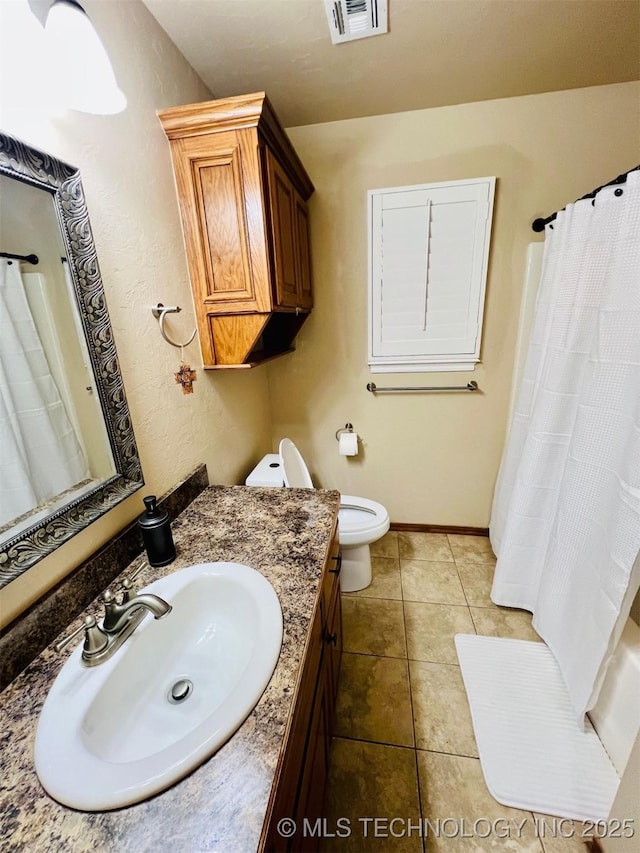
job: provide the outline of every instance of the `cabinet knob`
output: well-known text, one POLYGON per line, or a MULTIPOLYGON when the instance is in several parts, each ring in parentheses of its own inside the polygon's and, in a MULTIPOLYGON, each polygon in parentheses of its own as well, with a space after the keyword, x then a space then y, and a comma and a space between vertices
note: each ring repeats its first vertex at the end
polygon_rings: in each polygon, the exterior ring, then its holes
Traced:
POLYGON ((327 643, 333 645, 337 645, 337 633, 328 633, 325 635, 325 639, 327 643))
POLYGON ((340 574, 342 563, 342 554, 340 553, 335 557, 331 557, 332 560, 336 561, 336 567, 328 570, 330 571, 328 572, 338 575, 340 574))

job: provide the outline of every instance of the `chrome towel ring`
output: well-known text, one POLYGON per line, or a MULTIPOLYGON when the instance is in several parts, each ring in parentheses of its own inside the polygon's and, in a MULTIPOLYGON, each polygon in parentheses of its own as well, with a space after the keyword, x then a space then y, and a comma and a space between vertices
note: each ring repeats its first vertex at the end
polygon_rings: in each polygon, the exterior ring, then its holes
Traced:
POLYGON ((182 349, 191 343, 194 339, 196 335, 197 329, 194 329, 190 337, 184 343, 177 343, 169 337, 164 327, 164 322, 167 314, 172 313, 179 313, 182 309, 178 306, 165 306, 161 303, 159 303, 151 309, 154 316, 159 320, 159 326, 162 337, 168 343, 174 347, 182 349))

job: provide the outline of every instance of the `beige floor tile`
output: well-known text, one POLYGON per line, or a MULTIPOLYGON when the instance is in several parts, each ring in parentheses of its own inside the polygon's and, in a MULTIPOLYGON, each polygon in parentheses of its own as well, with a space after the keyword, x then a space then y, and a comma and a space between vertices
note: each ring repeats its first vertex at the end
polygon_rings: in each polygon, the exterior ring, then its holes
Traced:
POLYGON ((444 562, 420 560, 400 560, 402 584, 402 592, 404 600, 463 605, 467 603, 455 564, 450 562, 444 562))
MULTIPOLYGON (((588 853, 584 843, 591 837, 591 831, 583 823, 542 814, 534 813, 534 817, 536 821, 536 832, 541 841, 545 853, 588 853)), ((635 849, 636 853, 640 850, 640 840, 636 837, 629 840, 628 853, 635 849)))
POLYGON ((395 558, 397 559, 399 555, 398 550, 398 533, 395 531, 389 531, 380 539, 370 545, 370 552, 372 556, 395 558))
POLYGON ((343 639, 343 650, 349 652, 394 657, 406 657, 406 645, 402 602, 354 597, 345 595, 342 599, 343 639))
MULTIPOLYGON (((334 851, 353 851, 359 853, 376 853, 380 851, 422 853, 422 841, 417 833, 396 838, 379 823, 377 834, 372 821, 367 822, 366 818, 378 817, 390 820, 397 817, 419 824, 420 816, 415 751, 411 749, 335 738, 332 744, 326 802, 327 827, 332 828, 340 817, 350 821, 351 837, 327 841, 320 846, 323 853, 334 851)), ((402 827, 398 826, 398 836, 402 827)))
POLYGON ((408 662, 402 659, 345 653, 342 658, 339 691, 337 701, 335 735, 401 746, 414 746, 414 739, 409 685, 408 662))
POLYGON ((401 532, 398 535, 399 555, 401 559, 414 559, 453 562, 453 558, 446 534, 419 532, 401 532))
POLYGON ((493 636, 534 641, 542 641, 533 628, 531 623, 532 615, 526 611, 500 607, 490 608, 471 607, 470 611, 478 634, 484 636, 493 636))
POLYGON ((454 635, 458 633, 475 633, 474 625, 467 607, 407 601, 404 603, 408 653, 409 659, 444 663, 457 664, 458 660, 454 642, 454 635))
POLYGON ((508 851, 512 853, 543 853, 539 839, 535 836, 535 827, 531 813, 509 808, 498 803, 487 790, 478 759, 423 751, 418 751, 418 760, 422 814, 436 830, 428 832, 426 850, 430 853, 477 853, 481 851, 508 851), (438 820, 442 829, 439 838, 437 832, 438 820))
POLYGON ((459 534, 448 534, 448 540, 456 562, 467 563, 495 564, 496 558, 491 548, 490 542, 488 537, 480 536, 474 536, 459 534))
POLYGON ((402 600, 402 591, 399 559, 372 556, 372 583, 364 589, 353 593, 344 593, 345 595, 369 598, 377 598, 397 600, 402 600))
POLYGON ((417 661, 410 661, 410 678, 415 726, 416 746, 420 749, 477 757, 478 753, 466 694, 459 666, 417 661))
POLYGON ((457 561, 456 565, 463 587, 467 602, 470 606, 485 607, 495 607, 490 597, 490 593, 495 569, 493 565, 461 563, 457 561))

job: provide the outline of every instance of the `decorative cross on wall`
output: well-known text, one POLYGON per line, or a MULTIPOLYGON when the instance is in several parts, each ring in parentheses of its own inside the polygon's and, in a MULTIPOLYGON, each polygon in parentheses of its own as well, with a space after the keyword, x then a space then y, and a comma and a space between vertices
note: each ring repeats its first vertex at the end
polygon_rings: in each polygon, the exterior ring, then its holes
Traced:
POLYGON ((183 394, 193 394, 193 382, 197 380, 196 371, 191 369, 185 362, 181 363, 179 371, 174 374, 176 383, 181 385, 182 387, 183 394))

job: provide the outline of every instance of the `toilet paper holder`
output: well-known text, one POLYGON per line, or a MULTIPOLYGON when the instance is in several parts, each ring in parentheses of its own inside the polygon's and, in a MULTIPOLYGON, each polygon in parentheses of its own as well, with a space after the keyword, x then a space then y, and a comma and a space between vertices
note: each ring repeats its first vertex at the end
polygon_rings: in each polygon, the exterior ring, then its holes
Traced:
POLYGON ((346 423, 344 427, 337 430, 335 434, 336 440, 339 441, 340 439, 340 434, 344 432, 352 433, 354 430, 352 423, 346 423))

